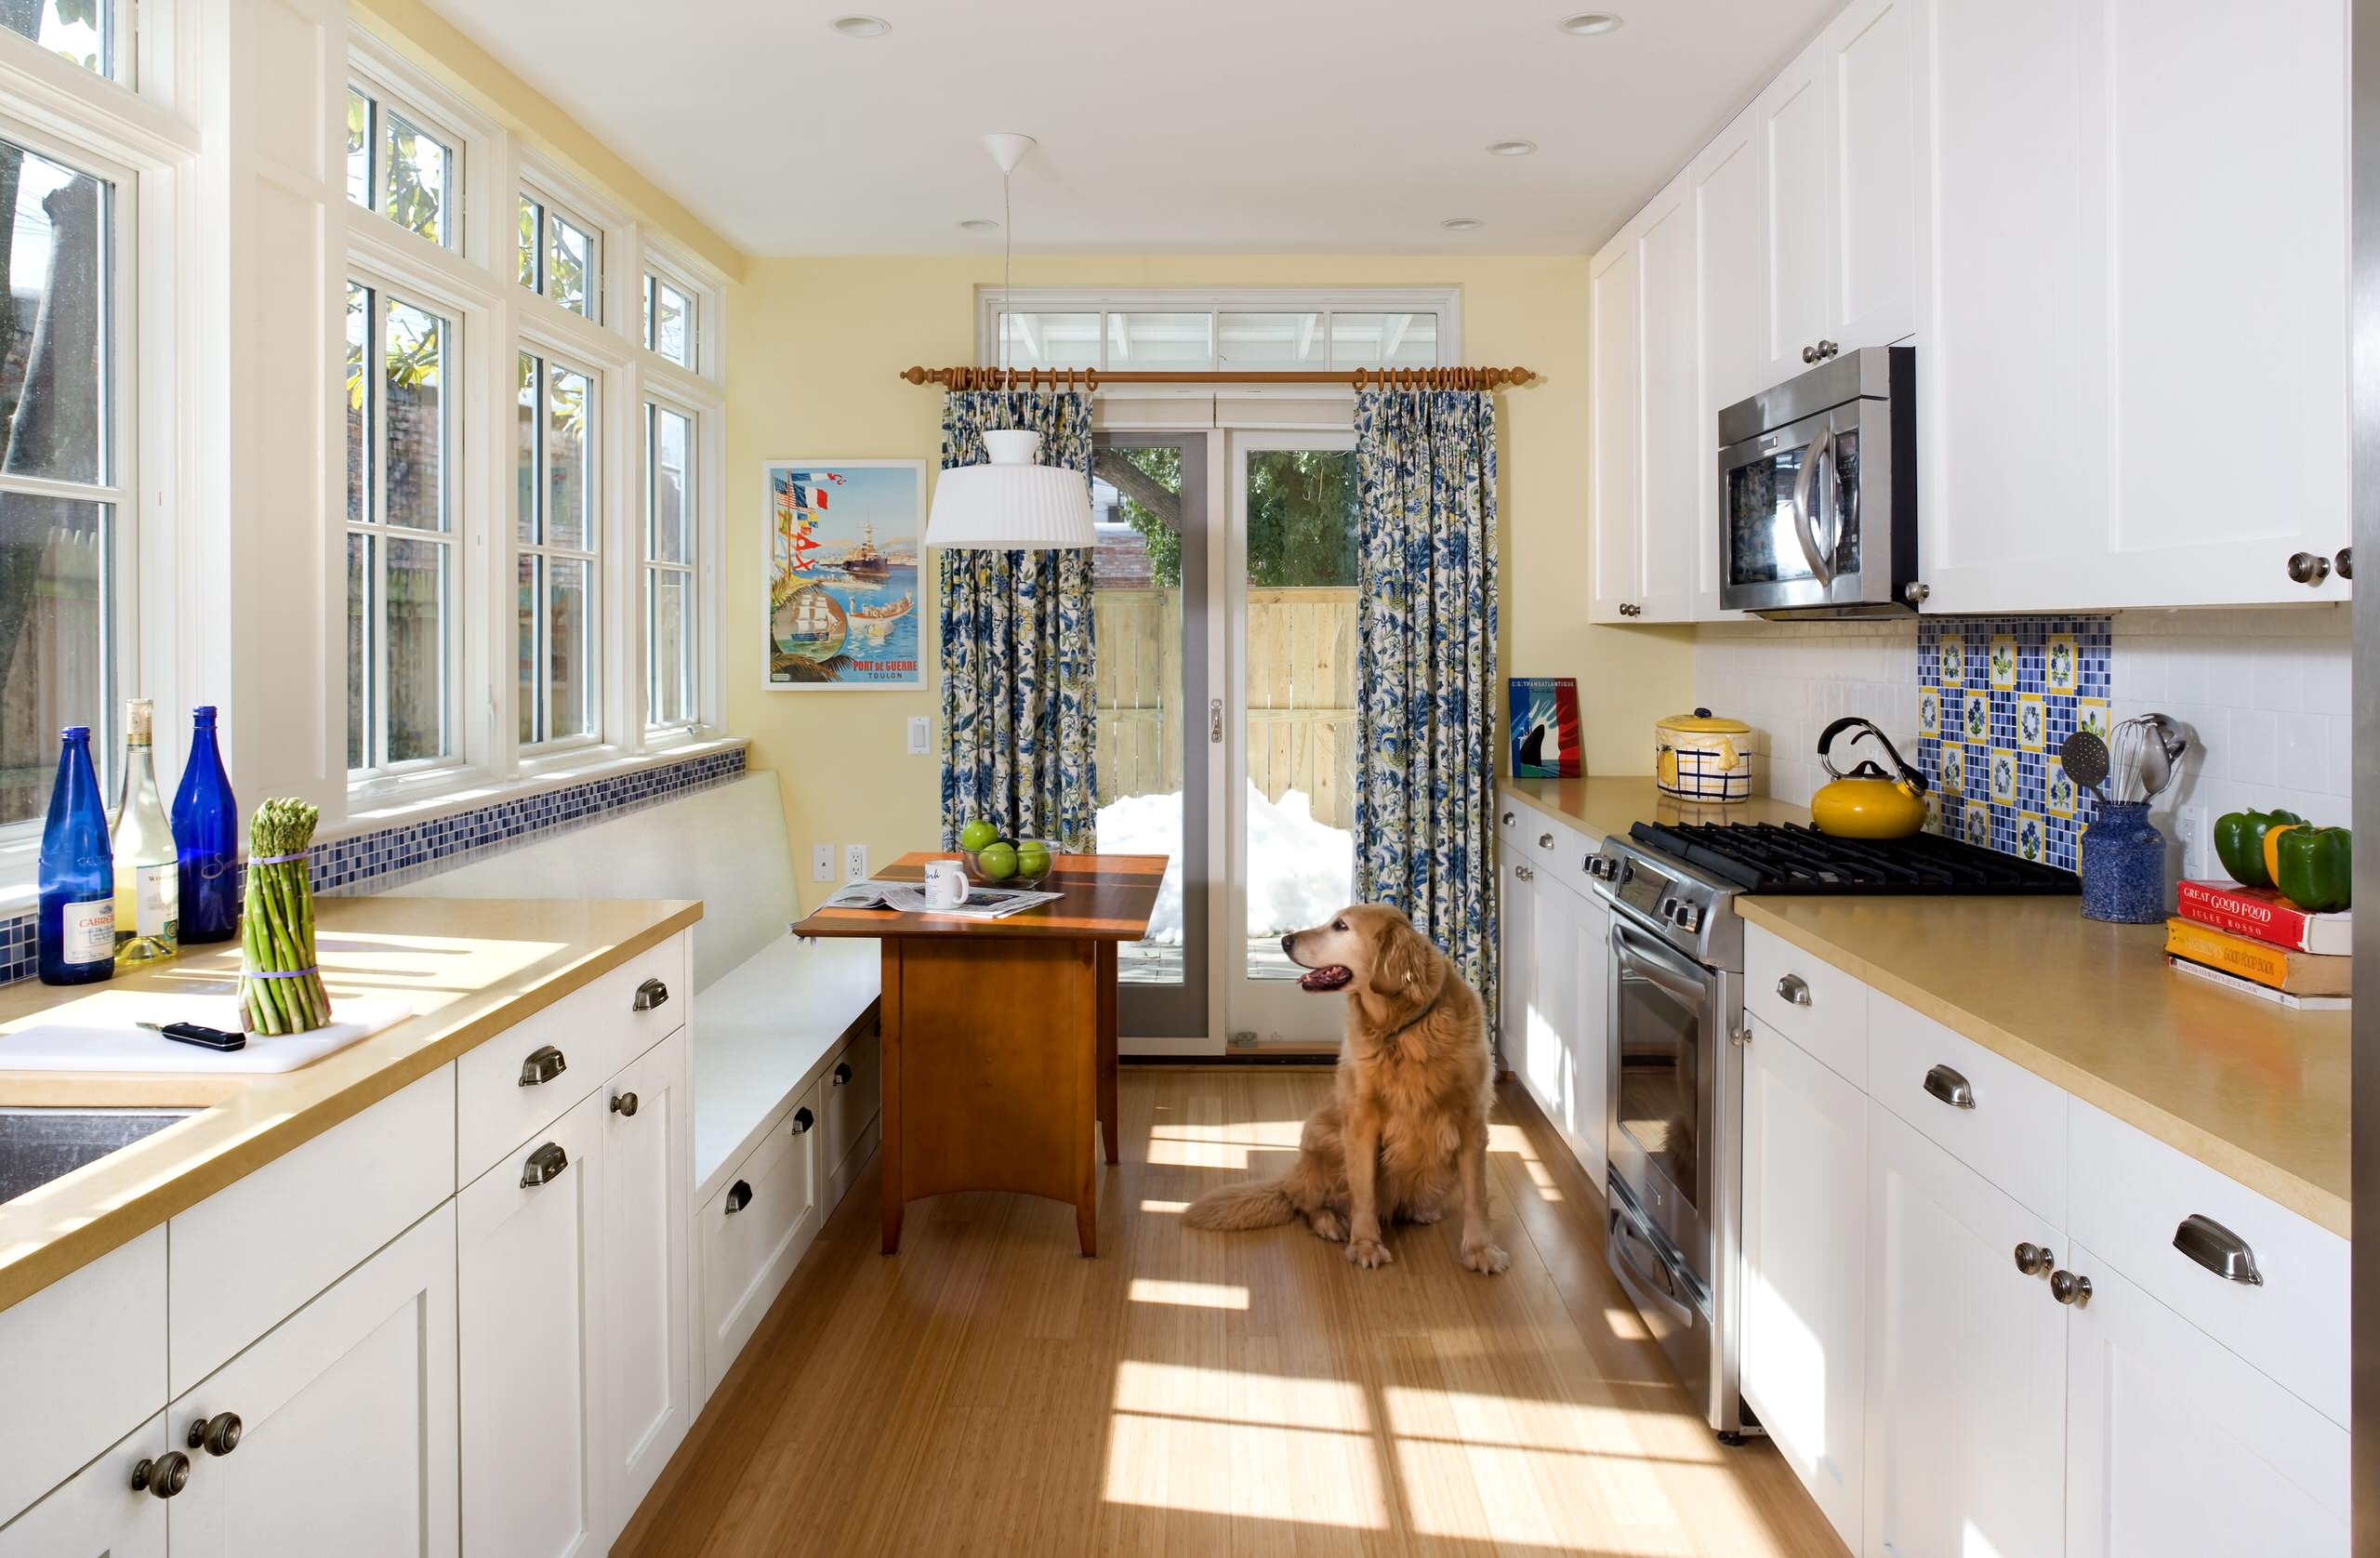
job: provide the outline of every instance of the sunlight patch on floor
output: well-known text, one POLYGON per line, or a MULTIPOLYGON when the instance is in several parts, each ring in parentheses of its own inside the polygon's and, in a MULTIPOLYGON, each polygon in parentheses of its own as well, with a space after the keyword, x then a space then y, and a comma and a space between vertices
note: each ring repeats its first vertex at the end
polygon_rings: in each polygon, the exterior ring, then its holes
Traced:
MULTIPOLYGON (((1388 1428, 1394 1435, 1463 1439, 1466 1443, 1542 1447, 1547 1450, 1637 1456, 1645 1449, 1640 1434, 1645 1414, 1630 1407, 1553 1401, 1534 1396, 1490 1394, 1463 1391, 1392 1386, 1383 1393, 1388 1428)), ((1720 1454, 1716 1442, 1706 1438, 1700 1446, 1676 1459, 1694 1464, 1716 1464, 1720 1454)))
POLYGON ((1250 1306, 1250 1291, 1244 1285, 1134 1277, 1130 1282, 1127 1295, 1131 1302, 1221 1310, 1246 1311, 1250 1306))
POLYGON ((1139 1209, 1144 1213, 1170 1215, 1179 1215, 1185 1211, 1190 1203, 1184 1201, 1152 1199, 1143 1199, 1139 1204, 1139 1209))
POLYGON ((1603 1312, 1606 1327, 1615 1338, 1628 1341, 1649 1341, 1653 1339, 1641 1315, 1633 1308, 1607 1307, 1603 1312))
POLYGON ((1216 1419, 1223 1426, 1259 1424, 1301 1428, 1368 1431, 1369 1419, 1360 1385, 1341 1380, 1128 1360, 1118 1366, 1113 1405, 1118 1414, 1187 1415, 1216 1419))
POLYGON ((1111 1503, 1217 1515, 1233 1515, 1354 1529, 1384 1530, 1390 1526, 1386 1496, 1368 1442, 1324 1431, 1149 1417, 1120 1411, 1112 1416, 1103 1498, 1111 1503), (1216 1468, 1241 1464, 1265 1467, 1264 1475, 1216 1475, 1216 1468))
POLYGON ((1519 1158, 1540 1199, 1549 1203, 1561 1203, 1565 1197, 1522 1129, 1513 1123, 1490 1125, 1489 1152, 1508 1154, 1519 1158))

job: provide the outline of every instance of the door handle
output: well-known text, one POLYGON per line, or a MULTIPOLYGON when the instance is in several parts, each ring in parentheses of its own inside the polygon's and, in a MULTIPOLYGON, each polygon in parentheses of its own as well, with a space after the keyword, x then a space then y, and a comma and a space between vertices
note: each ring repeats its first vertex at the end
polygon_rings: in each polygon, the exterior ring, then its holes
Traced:
POLYGON ((535 1188, 554 1181, 569 1165, 565 1151, 558 1142, 547 1142, 530 1154, 524 1164, 520 1182, 522 1188, 535 1188))
POLYGON ((666 1004, 669 998, 669 992, 666 984, 658 978, 647 978, 636 989, 631 1010, 640 1012, 650 1010, 666 1004))
POLYGON ((1210 744, 1222 744, 1223 737, 1223 706, 1222 698, 1210 699, 1210 744))
POLYGON ((1947 1065, 1935 1064, 1926 1073, 1924 1082, 1925 1091, 1951 1107, 1968 1110, 1976 1109, 1977 1102, 1971 1085, 1962 1073, 1947 1065))
POLYGON ((2191 1214, 2179 1224, 2172 1243, 2175 1248, 2208 1271, 2232 1283, 2260 1287, 2264 1282, 2249 1245, 2225 1226, 2201 1214, 2191 1214))
POLYGON ((537 1086, 551 1081, 567 1070, 566 1058, 557 1047, 547 1045, 533 1050, 523 1061, 518 1085, 523 1087, 537 1086))

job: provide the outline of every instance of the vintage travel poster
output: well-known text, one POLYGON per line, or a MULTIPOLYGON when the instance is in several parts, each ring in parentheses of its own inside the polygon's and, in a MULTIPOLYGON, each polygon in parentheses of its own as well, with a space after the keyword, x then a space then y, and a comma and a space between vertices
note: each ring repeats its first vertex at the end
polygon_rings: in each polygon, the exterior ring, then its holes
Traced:
POLYGON ((923 686, 920 572, 925 462, 911 460, 784 460, 766 466, 769 553, 767 683, 772 689, 917 689, 923 686))

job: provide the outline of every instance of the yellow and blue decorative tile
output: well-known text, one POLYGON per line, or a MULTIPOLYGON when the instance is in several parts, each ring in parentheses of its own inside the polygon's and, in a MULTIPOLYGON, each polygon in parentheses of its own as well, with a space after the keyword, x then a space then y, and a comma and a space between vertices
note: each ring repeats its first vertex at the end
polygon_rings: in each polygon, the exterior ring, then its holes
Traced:
POLYGON ((2038 863, 2044 859, 2047 847, 2045 820, 2036 812, 2019 812, 2016 833, 2016 853, 2024 860, 2038 863))
POLYGON ((2104 742, 2109 738, 2111 724, 2107 700, 2095 698, 2077 698, 2075 707, 2076 730, 2089 732, 2104 742))
POLYGON ((2076 814, 2076 786, 2066 774, 2059 760, 2054 757, 2049 759, 2046 779, 2046 808, 2049 815, 2071 820, 2076 814))
POLYGON ((2039 694, 2019 694, 2016 703, 2016 744, 2021 750, 2039 753, 2044 750, 2047 732, 2047 714, 2044 700, 2039 694))
POLYGON ((1988 783, 1989 799, 1997 806, 2013 806, 2016 799, 2016 754, 2006 748, 1994 747, 1989 750, 1988 783))
POLYGON ((1918 714, 1918 733, 1921 738, 1938 738, 1941 733, 1941 692, 1932 685, 1919 689, 1918 714))
POLYGON ((1964 680, 1964 642, 1959 636, 1946 634, 1938 641, 1937 656, 1937 679, 1944 687, 1961 686, 1964 680))
POLYGON ((2018 656, 2016 638, 2010 635, 1994 635, 1990 639, 1987 663, 1990 688, 1999 692, 2014 691, 2016 687, 2018 656))
POLYGON ((1924 794, 1924 831, 1940 835, 1943 829, 1943 803, 1940 792, 1936 789, 1929 789, 1924 794))
POLYGON ((1968 693, 1964 699, 1962 713, 1964 740, 1970 744, 1982 744, 1990 737, 1990 699, 1986 693, 1978 690, 1968 693))
POLYGON ((2081 658, 2076 638, 2071 634, 2055 634, 2047 637, 2044 648, 2043 681, 2046 691, 2052 693, 2071 694, 2076 693, 2081 673, 2081 658))
POLYGON ((1977 847, 1989 848, 1991 842, 1991 810, 1984 803, 1977 801, 1967 801, 1964 812, 1964 838, 1966 842, 1977 847))
POLYGON ((1942 742, 1939 757, 1939 787, 1947 795, 1957 796, 1964 792, 1964 749, 1961 744, 1954 740, 1942 742))

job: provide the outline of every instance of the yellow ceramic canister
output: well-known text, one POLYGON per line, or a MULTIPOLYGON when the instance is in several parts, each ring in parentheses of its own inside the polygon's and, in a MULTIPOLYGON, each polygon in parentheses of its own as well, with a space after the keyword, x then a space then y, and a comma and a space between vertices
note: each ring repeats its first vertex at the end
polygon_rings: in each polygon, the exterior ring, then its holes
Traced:
POLYGON ((1714 716, 1709 708, 1698 708, 1690 714, 1668 717, 1656 723, 1656 783, 1661 793, 1683 799, 1705 802, 1728 802, 1747 799, 1752 792, 1751 727, 1741 721, 1714 716))

